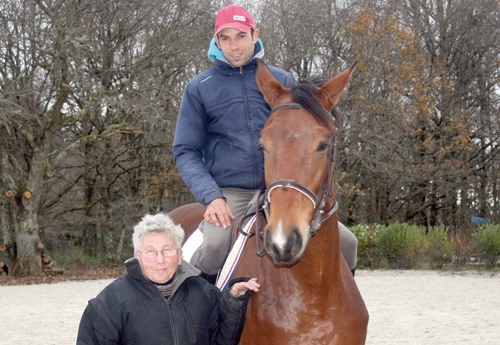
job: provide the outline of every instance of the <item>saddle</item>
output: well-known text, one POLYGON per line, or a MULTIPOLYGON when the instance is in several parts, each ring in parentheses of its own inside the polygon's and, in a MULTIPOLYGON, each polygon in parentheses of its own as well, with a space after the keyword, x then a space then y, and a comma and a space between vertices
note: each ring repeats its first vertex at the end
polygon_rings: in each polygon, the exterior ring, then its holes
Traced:
MULTIPOLYGON (((259 224, 256 220, 256 214, 258 217, 258 205, 262 205, 262 201, 261 199, 263 196, 261 192, 257 192, 250 201, 243 215, 236 218, 231 228, 231 235, 227 242, 225 250, 225 262, 222 269, 219 272, 219 277, 224 281, 219 284, 219 278, 217 285, 222 290, 224 287, 236 265, 247 238, 252 236, 255 234, 254 223, 259 224), (239 248, 233 251, 237 252, 232 254, 232 252, 236 244, 239 248), (251 221, 252 225, 248 225, 251 221), (228 258, 231 263, 228 263, 228 258)), ((194 264, 196 261, 197 255, 197 251, 200 247, 203 241, 203 233, 199 226, 188 238, 183 245, 183 259, 194 264)))

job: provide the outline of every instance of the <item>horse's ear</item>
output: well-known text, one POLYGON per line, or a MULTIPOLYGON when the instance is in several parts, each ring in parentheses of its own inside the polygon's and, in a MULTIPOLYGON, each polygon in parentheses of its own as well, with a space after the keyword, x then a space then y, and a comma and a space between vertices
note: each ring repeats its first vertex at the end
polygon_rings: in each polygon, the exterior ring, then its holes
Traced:
POLYGON ((324 86, 319 89, 319 92, 321 100, 325 109, 332 109, 339 101, 341 95, 343 91, 347 85, 350 78, 355 68, 357 61, 356 61, 345 71, 329 80, 324 86))
POLYGON ((270 71, 267 65, 261 60, 257 59, 258 68, 256 76, 257 84, 264 97, 266 101, 272 109, 276 105, 278 98, 285 92, 286 88, 284 88, 280 82, 276 80, 270 71))

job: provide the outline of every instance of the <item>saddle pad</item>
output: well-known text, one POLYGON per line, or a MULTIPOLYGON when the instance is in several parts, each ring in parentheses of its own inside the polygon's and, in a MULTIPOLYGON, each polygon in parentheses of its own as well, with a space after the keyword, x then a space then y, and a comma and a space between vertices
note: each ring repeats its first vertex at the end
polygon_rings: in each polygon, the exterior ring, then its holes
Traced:
MULTIPOLYGON (((227 258, 224 265, 220 271, 217 279, 216 286, 222 291, 226 286, 229 281, 232 277, 234 271, 238 264, 239 260, 244 248, 248 236, 244 235, 240 231, 240 233, 227 258)), ((256 219, 256 214, 248 222, 243 229, 243 233, 248 233, 253 225, 256 219)))
POLYGON ((188 262, 190 262, 192 256, 195 252, 201 245, 203 241, 203 233, 198 229, 191 234, 184 244, 182 248, 183 254, 183 259, 188 262))

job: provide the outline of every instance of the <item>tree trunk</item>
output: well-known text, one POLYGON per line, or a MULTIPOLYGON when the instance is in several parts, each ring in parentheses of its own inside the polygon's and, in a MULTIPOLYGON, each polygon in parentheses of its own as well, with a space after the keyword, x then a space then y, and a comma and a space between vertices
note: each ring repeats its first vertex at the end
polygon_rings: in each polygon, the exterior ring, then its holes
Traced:
POLYGON ((42 274, 42 266, 41 255, 38 248, 41 243, 38 233, 31 228, 28 228, 16 233, 16 245, 18 254, 14 262, 11 273, 13 275, 38 275, 42 274))
POLYGON ((42 148, 35 147, 33 151, 33 158, 31 167, 28 172, 25 184, 26 187, 19 186, 16 192, 12 193, 8 199, 10 208, 10 220, 14 230, 15 246, 15 257, 13 261, 11 275, 37 275, 42 274, 42 270, 41 251, 43 247, 39 236, 40 230, 38 222, 38 216, 37 209, 40 203, 41 195, 43 188, 43 176, 47 158, 47 150, 43 145, 42 148))
POLYGON ((37 220, 37 215, 35 201, 30 191, 24 191, 24 193, 15 195, 13 192, 6 196, 9 202, 10 218, 10 222, 14 230, 14 241, 13 245, 15 255, 12 262, 12 267, 10 273, 13 275, 38 275, 42 273, 42 266, 40 248, 42 248, 39 236, 39 226, 37 220))
POLYGON ((5 196, 5 198, 0 199, 0 223, 2 230, 3 244, 7 245, 11 245, 12 243, 12 233, 10 223, 9 210, 9 205, 7 201, 8 197, 12 192, 13 191, 8 191, 5 196))

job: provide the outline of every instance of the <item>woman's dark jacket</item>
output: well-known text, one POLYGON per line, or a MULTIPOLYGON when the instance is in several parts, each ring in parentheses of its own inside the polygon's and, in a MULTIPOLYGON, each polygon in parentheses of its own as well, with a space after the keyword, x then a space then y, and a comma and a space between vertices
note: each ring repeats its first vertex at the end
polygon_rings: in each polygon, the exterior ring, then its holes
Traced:
POLYGON ((200 271, 184 261, 179 268, 179 273, 174 291, 168 300, 164 298, 156 286, 144 277, 137 259, 129 259, 126 263, 127 273, 110 284, 95 298, 90 300, 83 314, 78 331, 77 345, 90 344, 139 344, 143 345, 232 344, 238 344, 244 324, 247 303, 251 292, 237 298, 232 296, 227 288, 222 294, 216 287, 199 276, 200 271))

